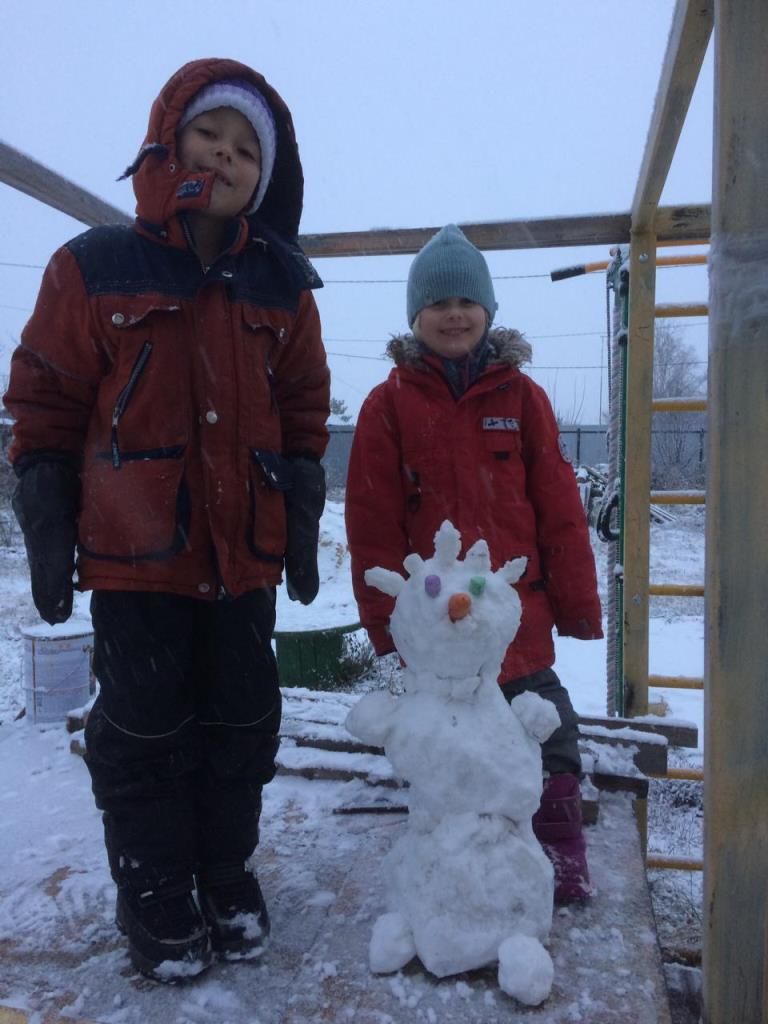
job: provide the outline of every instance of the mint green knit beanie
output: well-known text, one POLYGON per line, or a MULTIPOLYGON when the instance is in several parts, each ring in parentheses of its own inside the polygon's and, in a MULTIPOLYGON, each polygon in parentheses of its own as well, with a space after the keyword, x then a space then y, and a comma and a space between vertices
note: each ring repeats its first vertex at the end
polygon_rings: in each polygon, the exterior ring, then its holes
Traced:
POLYGON ((468 299, 484 307, 488 314, 489 324, 493 321, 497 308, 491 276, 486 262, 482 254, 466 237, 456 224, 448 224, 433 236, 415 257, 409 272, 407 288, 407 311, 408 323, 411 328, 419 312, 424 308, 444 299, 455 297, 468 299))

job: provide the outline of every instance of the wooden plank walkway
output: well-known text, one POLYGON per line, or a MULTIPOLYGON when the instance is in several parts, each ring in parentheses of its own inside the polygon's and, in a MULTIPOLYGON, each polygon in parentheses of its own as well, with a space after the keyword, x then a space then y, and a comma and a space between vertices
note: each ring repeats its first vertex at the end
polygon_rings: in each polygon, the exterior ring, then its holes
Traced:
MULTIPOLYGON (((260 873, 272 914, 273 941, 262 963, 220 964, 196 981, 181 986, 158 986, 132 973, 120 937, 104 930, 103 918, 110 908, 100 908, 102 923, 87 956, 78 957, 55 945, 31 955, 5 939, 0 1000, 8 1002, 11 994, 21 992, 36 1015, 9 1020, 9 1024, 52 1024, 60 1019, 129 1024, 304 1024, 353 1020, 358 1024, 404 1024, 416 1021, 467 1024, 511 1024, 530 1021, 545 1024, 669 1024, 665 988, 630 796, 602 793, 600 822, 588 831, 589 857, 597 893, 589 906, 557 911, 549 947, 557 970, 552 995, 542 1007, 527 1010, 498 989, 494 968, 437 981, 415 962, 394 976, 374 976, 367 967, 367 951, 372 924, 384 905, 380 866, 382 857, 406 822, 404 817, 316 815, 316 802, 341 788, 338 783, 285 778, 272 785, 291 787, 291 812, 278 821, 267 821, 259 854, 260 873), (51 979, 64 971, 69 983, 57 993, 51 979), (296 871, 296 857, 306 858, 306 878, 296 871)), ((82 910, 81 929, 94 928, 94 911, 82 910)))
POLYGON ((603 735, 615 728, 597 720, 582 730, 583 749, 590 773, 586 786, 597 820, 586 832, 595 895, 587 906, 557 909, 549 944, 556 971, 552 995, 540 1008, 525 1008, 498 989, 495 967, 438 981, 415 961, 393 976, 373 976, 367 965, 368 946, 373 922, 385 908, 381 864, 383 857, 407 823, 407 792, 379 750, 358 744, 341 726, 356 697, 344 694, 286 690, 279 774, 267 792, 258 866, 273 921, 273 939, 262 963, 218 964, 196 981, 173 987, 157 986, 131 971, 122 941, 107 923, 112 907, 82 908, 81 930, 96 934, 87 957, 74 957, 65 943, 31 953, 7 938, 0 943, 3 966, 0 1002, 12 1004, 11 994, 25 992, 26 1016, 0 1018, 2 1024, 168 1024, 307 1024, 353 1020, 358 1024, 611 1024, 671 1024, 665 985, 633 806, 648 781, 637 765, 666 755, 666 738, 620 725, 614 738, 603 735), (65 988, 50 982, 63 974, 69 978, 65 988))

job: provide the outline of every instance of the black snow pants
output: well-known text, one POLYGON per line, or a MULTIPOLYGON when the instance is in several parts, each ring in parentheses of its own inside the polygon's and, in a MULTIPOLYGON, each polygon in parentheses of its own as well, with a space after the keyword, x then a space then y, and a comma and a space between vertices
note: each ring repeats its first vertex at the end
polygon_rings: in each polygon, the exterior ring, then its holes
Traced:
POLYGON ((513 698, 526 691, 531 691, 555 704, 562 723, 542 745, 542 759, 544 771, 550 774, 566 773, 581 774, 581 760, 578 748, 578 717, 573 708, 568 692, 552 669, 547 669, 503 683, 501 689, 507 701, 511 702, 513 698))
POLYGON ((102 810, 109 867, 117 884, 142 889, 187 878, 205 867, 244 861, 257 845, 262 786, 274 777, 282 701, 271 640, 275 622, 275 591, 265 588, 233 599, 208 602, 162 593, 96 591, 90 601, 94 631, 94 671, 101 689, 86 723, 86 759, 97 807, 102 810))

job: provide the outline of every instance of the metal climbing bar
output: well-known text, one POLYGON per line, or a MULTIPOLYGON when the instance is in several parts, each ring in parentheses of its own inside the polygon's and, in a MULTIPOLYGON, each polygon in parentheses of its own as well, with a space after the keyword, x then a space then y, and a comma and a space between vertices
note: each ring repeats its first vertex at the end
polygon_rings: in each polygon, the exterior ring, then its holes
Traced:
POLYGON ((648 595, 655 596, 688 597, 703 597, 705 592, 704 586, 695 584, 685 584, 657 583, 648 585, 648 595))
POLYGON ((702 677, 672 676, 653 674, 649 674, 648 682, 650 686, 658 688, 664 688, 698 690, 704 690, 704 681, 702 677))
POLYGON ((702 490, 686 490, 684 491, 652 491, 650 496, 652 504, 663 505, 703 505, 706 501, 706 492, 702 490))
MULTIPOLYGON (((554 282, 595 272, 607 270, 611 263, 611 260, 601 260, 557 269, 550 272, 550 279, 554 282)), ((707 254, 690 254, 681 256, 657 256, 657 267, 693 266, 706 264, 708 258, 707 254)), ((697 242, 689 244, 706 244, 697 242)))
POLYGON ((684 318, 708 315, 708 307, 707 303, 695 302, 689 303, 660 303, 655 306, 655 315, 657 319, 662 318, 684 318))
POLYGON ((707 408, 707 403, 705 398, 699 397, 693 397, 689 398, 681 397, 673 398, 661 398, 652 400, 652 410, 655 412, 704 412, 707 408))

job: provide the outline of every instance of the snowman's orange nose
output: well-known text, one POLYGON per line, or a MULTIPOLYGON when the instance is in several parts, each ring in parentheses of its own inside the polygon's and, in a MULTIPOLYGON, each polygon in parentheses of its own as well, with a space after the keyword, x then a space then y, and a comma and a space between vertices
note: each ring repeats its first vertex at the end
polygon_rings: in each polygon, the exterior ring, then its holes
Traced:
POLYGON ((448 611, 449 617, 452 622, 456 622, 464 618, 470 612, 472 603, 470 595, 464 592, 458 592, 451 596, 448 603, 448 611))

